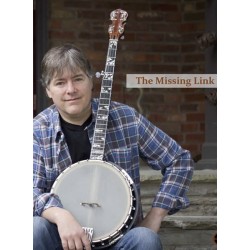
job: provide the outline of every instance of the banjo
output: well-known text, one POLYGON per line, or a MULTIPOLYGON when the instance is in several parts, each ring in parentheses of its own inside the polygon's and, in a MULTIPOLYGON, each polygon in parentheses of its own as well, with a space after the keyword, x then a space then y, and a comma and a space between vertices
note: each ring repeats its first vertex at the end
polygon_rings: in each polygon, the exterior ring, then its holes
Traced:
POLYGON ((115 63, 118 40, 123 33, 125 22, 128 16, 127 12, 120 9, 111 12, 110 17, 112 23, 109 27, 108 31, 110 36, 106 61, 105 71, 101 73, 102 77, 102 82, 96 121, 91 150, 90 159, 81 161, 71 165, 60 174, 52 186, 51 192, 59 197, 62 203, 64 208, 70 211, 83 228, 88 235, 91 242, 92 249, 103 249, 112 245, 120 239, 133 225, 136 219, 138 212, 138 195, 137 190, 133 181, 126 171, 113 163, 103 161, 106 134, 108 119, 115 63))

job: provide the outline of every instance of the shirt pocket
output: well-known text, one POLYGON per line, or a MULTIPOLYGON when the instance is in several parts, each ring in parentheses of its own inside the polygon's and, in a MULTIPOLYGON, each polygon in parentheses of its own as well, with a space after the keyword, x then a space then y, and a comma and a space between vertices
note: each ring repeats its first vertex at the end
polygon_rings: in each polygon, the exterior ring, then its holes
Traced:
POLYGON ((131 158, 132 160, 131 148, 117 148, 115 149, 110 149, 105 156, 105 158, 107 161, 115 163, 117 165, 125 170, 129 173, 131 170, 131 158))

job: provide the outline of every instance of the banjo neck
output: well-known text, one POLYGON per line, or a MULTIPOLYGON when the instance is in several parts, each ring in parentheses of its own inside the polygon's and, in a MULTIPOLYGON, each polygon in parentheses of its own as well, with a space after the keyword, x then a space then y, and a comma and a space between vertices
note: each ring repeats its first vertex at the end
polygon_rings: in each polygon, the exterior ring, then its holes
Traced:
POLYGON ((119 37, 123 34, 125 22, 128 16, 127 12, 120 9, 111 12, 110 17, 112 23, 109 27, 109 32, 110 36, 107 55, 106 59, 105 70, 101 72, 102 77, 102 81, 98 108, 96 117, 96 121, 93 138, 90 157, 91 160, 102 160, 104 155, 105 143, 109 112, 111 97, 113 80, 117 48, 119 37))

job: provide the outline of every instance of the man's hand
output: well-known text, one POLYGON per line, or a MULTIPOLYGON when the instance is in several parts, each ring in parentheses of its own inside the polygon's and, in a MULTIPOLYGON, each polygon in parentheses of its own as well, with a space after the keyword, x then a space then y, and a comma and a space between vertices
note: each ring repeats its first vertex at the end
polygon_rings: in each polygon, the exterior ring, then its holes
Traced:
POLYGON ((58 230, 61 240, 63 249, 66 250, 81 250, 85 249, 87 250, 91 250, 90 242, 87 235, 84 231, 81 226, 69 212, 64 209, 56 207, 52 207, 45 210, 42 214, 42 216, 51 222, 56 224, 58 228, 58 230))
POLYGON ((138 226, 146 227, 157 233, 158 233, 159 229, 160 229, 161 223, 165 216, 166 216, 168 211, 166 210, 161 208, 153 207, 146 216, 139 224, 138 226))

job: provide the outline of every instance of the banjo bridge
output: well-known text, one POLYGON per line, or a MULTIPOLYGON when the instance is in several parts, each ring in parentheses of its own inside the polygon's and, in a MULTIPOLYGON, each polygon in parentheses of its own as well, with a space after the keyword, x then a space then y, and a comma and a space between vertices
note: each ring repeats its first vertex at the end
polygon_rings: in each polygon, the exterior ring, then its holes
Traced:
POLYGON ((82 206, 86 206, 94 208, 97 207, 102 207, 97 203, 91 203, 81 202, 80 205, 82 206))

